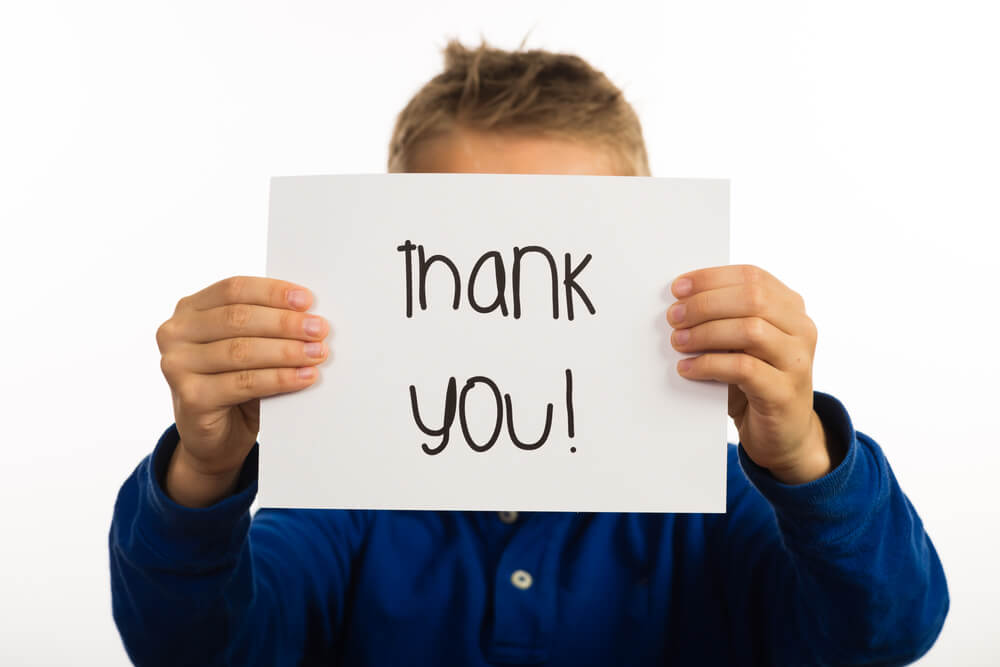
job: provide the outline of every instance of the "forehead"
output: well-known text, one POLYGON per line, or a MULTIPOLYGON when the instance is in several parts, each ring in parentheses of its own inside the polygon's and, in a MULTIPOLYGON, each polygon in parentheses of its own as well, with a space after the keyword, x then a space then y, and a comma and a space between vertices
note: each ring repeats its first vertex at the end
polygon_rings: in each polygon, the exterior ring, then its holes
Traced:
POLYGON ((611 150, 599 144, 559 137, 512 132, 490 132, 457 127, 418 143, 413 149, 408 161, 408 171, 416 173, 473 173, 622 175, 611 150))

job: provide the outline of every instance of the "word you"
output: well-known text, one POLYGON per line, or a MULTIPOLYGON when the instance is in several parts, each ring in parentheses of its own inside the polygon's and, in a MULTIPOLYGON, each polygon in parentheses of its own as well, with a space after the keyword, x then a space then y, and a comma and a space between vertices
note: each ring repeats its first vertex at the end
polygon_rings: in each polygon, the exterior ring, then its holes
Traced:
MULTIPOLYGON (((434 448, 423 442, 421 448, 428 455, 440 454, 449 443, 452 428, 457 413, 461 430, 467 445, 476 452, 486 452, 497 442, 506 420, 507 435, 514 445, 523 450, 536 450, 547 441, 551 431, 554 407, 552 403, 547 403, 545 423, 541 434, 532 441, 522 441, 516 433, 511 395, 507 392, 502 395, 496 383, 486 376, 476 376, 468 379, 459 393, 455 376, 449 379, 445 394, 443 418, 441 428, 434 428, 426 425, 420 414, 416 388, 413 384, 409 386, 412 415, 418 427, 425 435, 439 437, 440 441, 434 448), (481 442, 477 441, 470 430, 467 418, 466 401, 470 391, 481 385, 491 392, 495 402, 495 421, 493 429, 488 438, 481 442)), ((573 438, 575 434, 575 425, 573 401, 573 378, 571 368, 565 371, 565 406, 568 438, 573 438)), ((570 452, 575 452, 576 448, 572 447, 570 452)))

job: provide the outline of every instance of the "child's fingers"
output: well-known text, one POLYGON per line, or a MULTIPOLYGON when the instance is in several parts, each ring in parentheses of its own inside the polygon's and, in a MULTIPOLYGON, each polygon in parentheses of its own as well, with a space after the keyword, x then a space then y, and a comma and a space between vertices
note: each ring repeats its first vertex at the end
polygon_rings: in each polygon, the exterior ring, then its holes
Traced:
POLYGON ((675 279, 671 285, 672 294, 678 298, 686 298, 699 293, 724 287, 746 284, 759 284, 765 287, 775 289, 789 289, 770 273, 754 265, 726 265, 695 270, 682 274, 675 279))
POLYGON ((245 276, 234 276, 217 282, 190 296, 183 298, 178 304, 179 309, 185 306, 198 310, 207 310, 230 304, 246 304, 298 310, 305 310, 312 304, 313 298, 309 290, 293 283, 272 278, 245 276))
POLYGON ((800 364, 796 361, 809 356, 803 352, 795 337, 790 336, 760 317, 747 317, 716 320, 703 323, 690 328, 676 329, 671 336, 671 343, 678 351, 689 354, 713 351, 740 351, 754 356, 781 370, 795 370, 800 364))
POLYGON ((207 412, 222 407, 237 405, 253 399, 266 397, 300 390, 312 384, 318 376, 318 369, 311 366, 300 368, 248 369, 210 375, 188 374, 175 389, 176 396, 184 408, 193 413, 207 412))
POLYGON ((184 345, 180 350, 163 355, 167 364, 175 363, 171 356, 181 355, 176 365, 183 365, 186 371, 205 374, 226 372, 237 370, 311 366, 326 360, 329 351, 326 343, 317 341, 303 341, 271 338, 237 337, 203 344, 184 345))
POLYGON ((205 343, 239 337, 255 337, 280 338, 319 341, 329 333, 330 328, 326 319, 314 314, 240 303, 221 306, 207 310, 184 312, 172 318, 164 326, 172 326, 166 335, 185 342, 205 343))
POLYGON ((688 328, 712 320, 732 318, 757 317, 764 319, 786 333, 792 335, 801 330, 804 311, 791 297, 792 293, 774 292, 759 284, 742 284, 733 286, 728 286, 699 293, 673 304, 668 311, 667 316, 669 323, 676 328, 688 328))
POLYGON ((696 357, 682 360, 678 363, 678 372, 685 378, 697 380, 712 380, 738 386, 750 398, 771 405, 788 405, 796 395, 788 375, 755 356, 743 353, 707 353, 696 357))

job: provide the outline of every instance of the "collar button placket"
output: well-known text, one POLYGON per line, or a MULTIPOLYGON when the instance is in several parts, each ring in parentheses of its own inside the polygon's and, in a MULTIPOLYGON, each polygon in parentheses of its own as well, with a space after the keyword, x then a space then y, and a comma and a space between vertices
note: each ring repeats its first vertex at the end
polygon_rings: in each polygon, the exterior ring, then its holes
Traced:
POLYGON ((499 560, 494 579, 494 624, 488 652, 490 659, 503 662, 527 664, 541 662, 548 658, 550 637, 556 619, 559 563, 557 556, 561 553, 569 518, 558 514, 532 513, 529 520, 521 514, 518 528, 511 536, 499 560))

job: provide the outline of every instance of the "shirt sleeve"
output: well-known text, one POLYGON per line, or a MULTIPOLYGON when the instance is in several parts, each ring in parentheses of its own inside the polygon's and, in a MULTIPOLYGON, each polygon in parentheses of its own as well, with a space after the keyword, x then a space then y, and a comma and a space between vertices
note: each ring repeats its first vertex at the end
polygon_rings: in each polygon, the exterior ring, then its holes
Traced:
POLYGON ((737 447, 738 466, 730 465, 723 554, 730 621, 735 646, 750 647, 757 664, 893 665, 910 663, 930 648, 940 631, 949 607, 949 596, 941 563, 918 515, 897 482, 880 447, 868 436, 855 430, 846 409, 835 397, 814 391, 814 407, 829 436, 838 440, 847 454, 841 463, 824 477, 802 485, 783 484, 749 458, 741 444, 737 447))
POLYGON ((129 656, 136 665, 297 665, 302 655, 330 655, 342 621, 344 592, 349 583, 352 555, 360 546, 367 522, 365 513, 315 510, 260 510, 252 520, 249 511, 257 489, 258 442, 254 445, 243 466, 235 493, 208 508, 191 509, 173 502, 163 490, 166 467, 180 437, 173 424, 161 436, 152 454, 145 458, 121 487, 115 505, 109 537, 113 616, 129 656))

